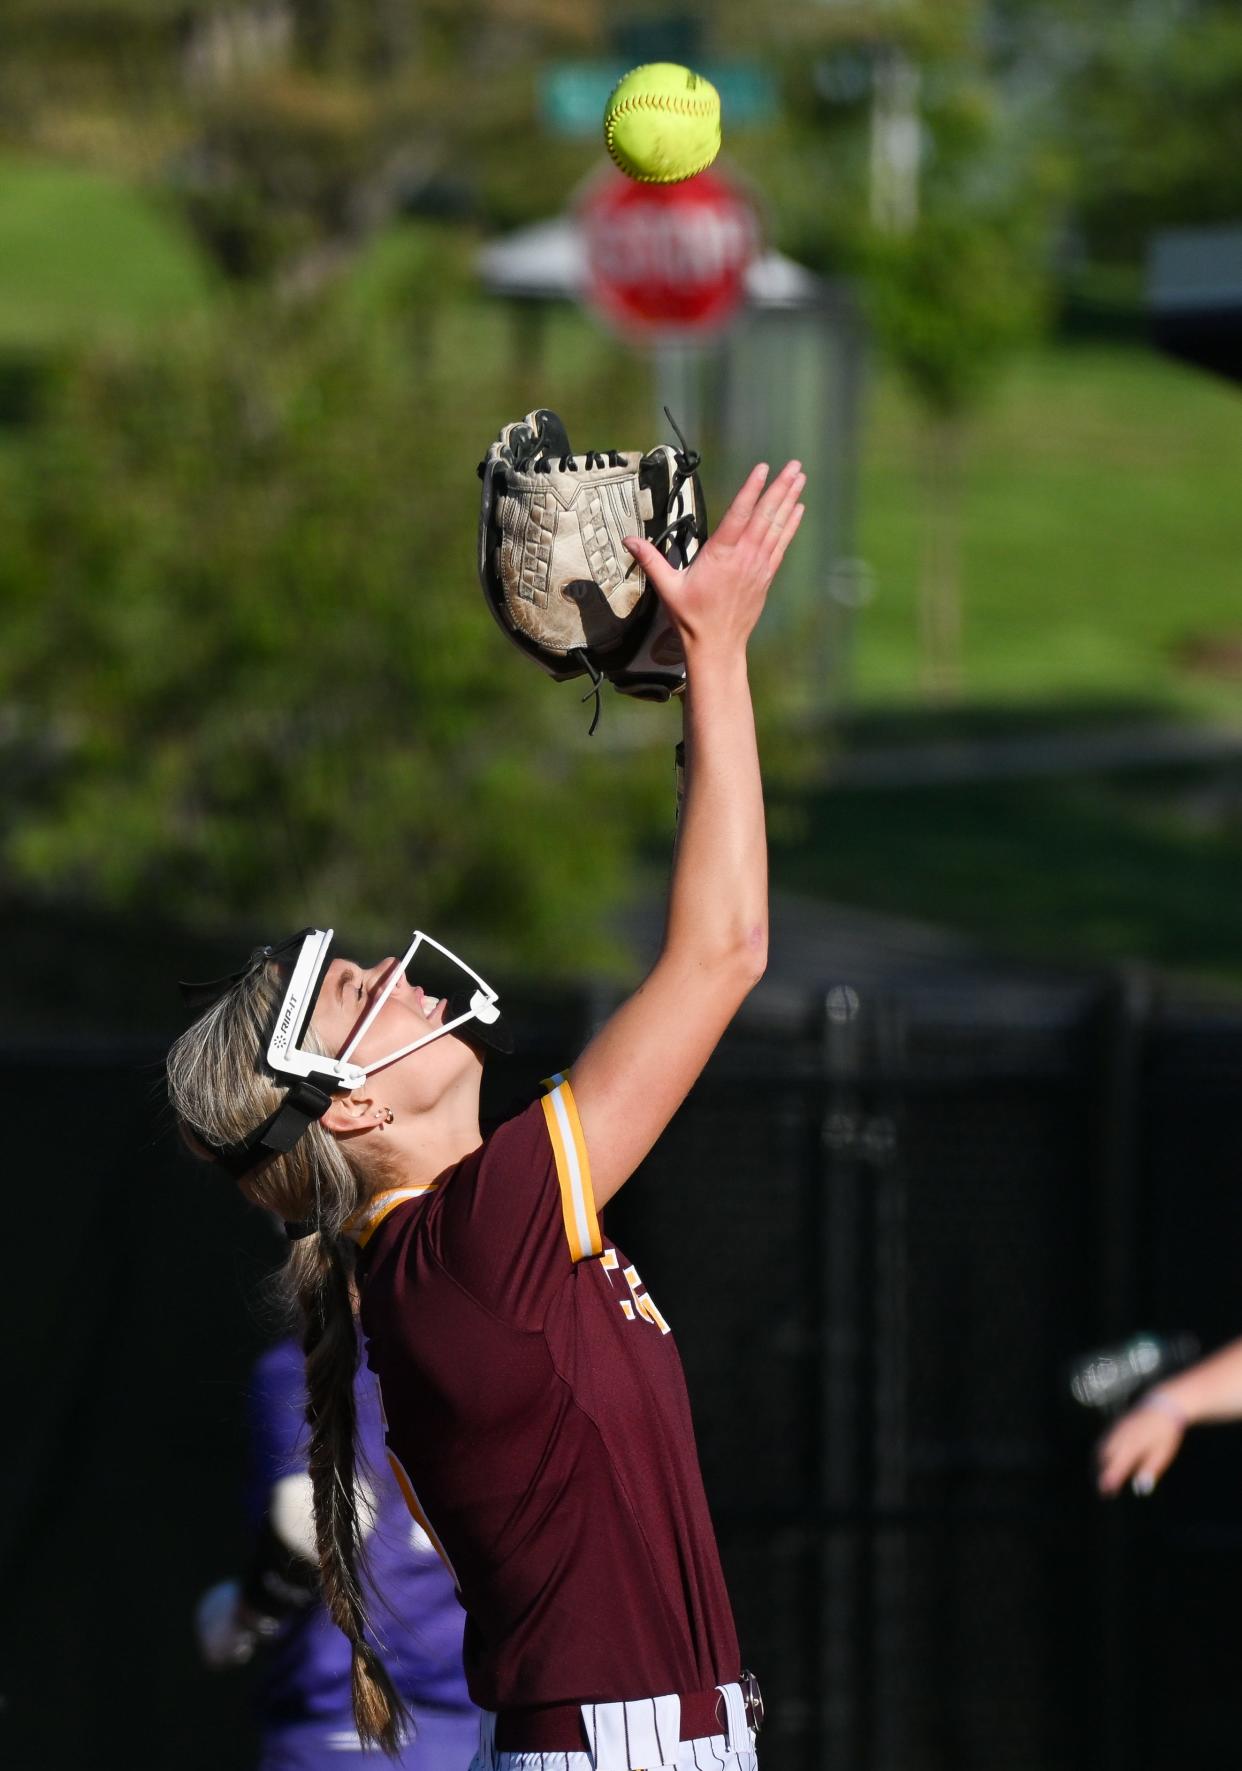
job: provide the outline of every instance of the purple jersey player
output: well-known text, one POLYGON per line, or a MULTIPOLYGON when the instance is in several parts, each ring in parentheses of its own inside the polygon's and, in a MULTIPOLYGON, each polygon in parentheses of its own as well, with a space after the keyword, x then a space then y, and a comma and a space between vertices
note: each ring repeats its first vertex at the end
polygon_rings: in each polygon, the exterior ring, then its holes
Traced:
POLYGON ((310 929, 259 952, 231 979, 189 988, 190 1000, 209 1007, 169 1053, 169 1089, 186 1138, 236 1176, 249 1199, 284 1218, 292 1243, 289 1279, 305 1313, 310 1460, 324 1597, 351 1642, 354 1710, 360 1735, 396 1752, 401 1738, 400 1695, 367 1634, 365 1600, 355 1574, 358 1528, 350 1396, 358 1314, 380 1386, 388 1456, 409 1508, 449 1570, 466 1612, 465 1663, 470 1693, 483 1711, 476 1771, 753 1771, 759 1693, 743 1669, 699 1471, 682 1372, 668 1321, 604 1226, 603 1212, 676 1112, 766 962, 767 896, 762 792, 746 664, 747 643, 802 510, 800 464, 791 461, 765 490, 767 467, 756 468, 691 566, 678 572, 645 540, 626 540, 674 621, 686 657, 686 785, 661 952, 643 983, 598 1030, 566 1077, 553 1078, 542 1098, 484 1139, 478 1122, 483 1046, 498 1039, 498 991, 421 930, 401 953, 368 967, 331 954, 332 930, 310 929), (438 953, 465 981, 440 993, 429 969, 438 953))
MULTIPOLYGON (((250 1463, 247 1500, 256 1550, 244 1581, 214 1589, 201 1608, 203 1654, 215 1666, 248 1659, 253 1644, 262 1643, 257 1661, 256 1710, 262 1739, 258 1771, 332 1771, 364 1760, 352 1713, 349 1644, 319 1603, 312 1504, 306 1465, 305 1376, 301 1346, 289 1338, 271 1347, 256 1363, 246 1399, 250 1463)), ((454 1587, 425 1531, 411 1517, 387 1464, 377 1388, 371 1373, 362 1367, 356 1385, 359 1481, 366 1498, 367 1579, 380 1596, 380 1636, 391 1674, 417 1729, 397 1760, 403 1771, 463 1771, 478 1735, 478 1713, 466 1692, 461 1653, 463 1614, 454 1587)))

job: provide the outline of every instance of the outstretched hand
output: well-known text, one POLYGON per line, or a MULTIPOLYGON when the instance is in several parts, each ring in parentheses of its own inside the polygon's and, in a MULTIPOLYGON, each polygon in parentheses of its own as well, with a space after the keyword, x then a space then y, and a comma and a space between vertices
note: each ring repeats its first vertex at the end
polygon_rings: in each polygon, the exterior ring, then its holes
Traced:
POLYGON ((1129 1482, 1136 1494, 1149 1494, 1177 1455, 1185 1433, 1185 1420, 1151 1399, 1140 1403, 1123 1416, 1102 1439, 1097 1451, 1097 1487, 1102 1496, 1114 1496, 1129 1482))
POLYGON ((688 657, 705 650, 742 651, 762 611, 768 590, 806 510, 798 500, 807 480, 798 461, 790 460, 767 488, 767 463, 755 466, 714 532, 686 570, 675 569, 651 543, 639 537, 627 537, 624 544, 654 586, 678 630, 688 657))

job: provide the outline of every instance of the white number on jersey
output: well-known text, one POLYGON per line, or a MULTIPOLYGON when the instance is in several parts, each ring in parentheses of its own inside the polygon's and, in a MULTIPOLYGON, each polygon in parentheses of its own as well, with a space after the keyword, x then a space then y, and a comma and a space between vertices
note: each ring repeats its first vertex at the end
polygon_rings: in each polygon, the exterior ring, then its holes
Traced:
POLYGON ((631 1265, 622 1270, 616 1249, 607 1248, 601 1256, 601 1265, 609 1277, 609 1284, 613 1284, 612 1274, 620 1271, 631 1296, 619 1300, 621 1309, 627 1320, 633 1321, 640 1318, 657 1327, 662 1334, 668 1334, 671 1328, 644 1287, 637 1269, 631 1265))

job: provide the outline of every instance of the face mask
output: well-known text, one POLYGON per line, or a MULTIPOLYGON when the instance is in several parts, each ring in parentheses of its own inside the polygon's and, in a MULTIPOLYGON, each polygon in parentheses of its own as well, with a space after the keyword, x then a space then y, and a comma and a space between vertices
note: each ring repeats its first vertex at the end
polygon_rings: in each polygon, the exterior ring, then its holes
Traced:
MULTIPOLYGON (((418 929, 343 1050, 333 1059, 300 1049, 328 967, 333 930, 306 930, 266 1054, 268 1064, 280 1075, 329 1079, 338 1091, 360 1087, 367 1077, 441 1037, 475 1022, 479 1031, 494 1028, 499 1019, 498 993, 457 955, 418 929), (446 964, 450 969, 443 994, 448 999, 443 1024, 363 1066, 353 1061, 353 1054, 405 974, 425 970, 443 974, 446 964), (454 973, 460 980, 455 990, 450 987, 454 973)), ((437 1007, 441 995, 427 993, 423 1001, 437 1007)))
POLYGON ((190 1007, 202 1008, 217 1000, 259 964, 275 959, 291 963, 291 971, 265 1056, 268 1065, 290 1088, 279 1110, 240 1143, 216 1149, 217 1159, 239 1176, 275 1152, 289 1150, 312 1122, 326 1111, 333 1095, 360 1087, 369 1076, 450 1032, 474 1037, 504 1052, 513 1048, 499 1021, 498 993, 472 968, 425 932, 417 930, 343 1050, 334 1058, 301 1049, 328 967, 334 931, 308 928, 280 943, 257 950, 240 972, 208 984, 182 984, 182 995, 190 1007), (446 1001, 444 1024, 362 1066, 353 1060, 353 1053, 406 972, 412 968, 421 975, 413 980, 424 987, 424 1006, 437 1007, 442 994, 446 1001), (434 994, 425 988, 434 973, 444 980, 434 994))

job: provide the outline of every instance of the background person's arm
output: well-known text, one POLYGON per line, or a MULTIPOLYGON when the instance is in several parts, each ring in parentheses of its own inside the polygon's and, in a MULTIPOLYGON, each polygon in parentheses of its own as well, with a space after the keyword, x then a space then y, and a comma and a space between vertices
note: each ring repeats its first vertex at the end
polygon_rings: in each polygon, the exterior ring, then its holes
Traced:
POLYGON ((806 481, 797 462, 790 462, 765 491, 766 467, 755 468, 692 567, 679 573, 645 540, 626 541, 676 622, 688 660, 685 711, 686 785, 660 956, 644 982, 613 1014, 573 1066, 573 1088, 590 1162, 595 1205, 602 1207, 639 1165, 689 1091, 736 1011, 765 968, 767 945, 767 861, 761 779, 746 664, 746 647, 781 559, 801 520, 800 494, 806 481))
POLYGON ((1193 1425, 1242 1419, 1242 1339, 1237 1339, 1155 1388, 1113 1426, 1101 1441, 1097 1455, 1099 1492, 1114 1495, 1129 1482, 1138 1493, 1149 1493, 1176 1457, 1187 1429, 1193 1425))

